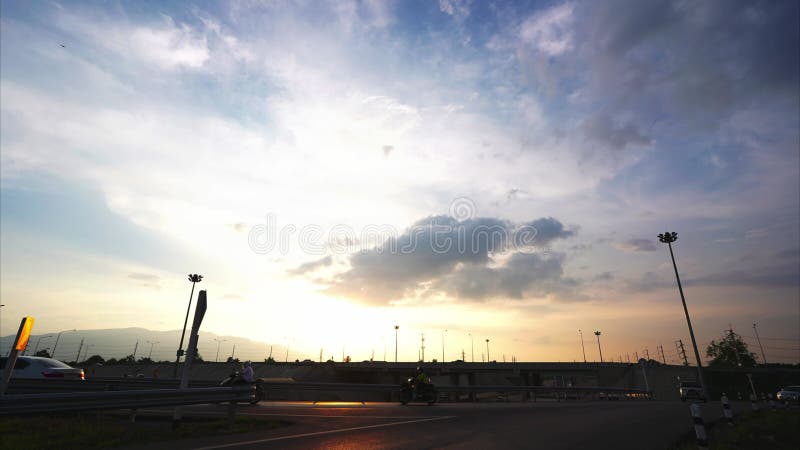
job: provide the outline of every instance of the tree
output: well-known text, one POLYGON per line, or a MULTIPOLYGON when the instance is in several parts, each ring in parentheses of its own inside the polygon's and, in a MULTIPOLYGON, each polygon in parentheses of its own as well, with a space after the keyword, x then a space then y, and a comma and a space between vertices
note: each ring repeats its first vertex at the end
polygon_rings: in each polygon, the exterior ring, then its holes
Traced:
POLYGON ((51 358, 51 356, 47 349, 43 349, 36 352, 34 356, 38 357, 42 357, 51 358))
POLYGON ((135 360, 133 354, 130 354, 118 360, 118 364, 135 364, 135 360))
POLYGON ((755 354, 749 351, 747 344, 742 339, 742 338, 731 330, 729 330, 728 334, 719 341, 714 340, 707 346, 706 355, 711 358, 710 366, 731 367, 753 367, 756 365, 755 354))
POLYGON ((82 363, 86 365, 101 364, 105 363, 105 360, 99 355, 92 355, 82 363))

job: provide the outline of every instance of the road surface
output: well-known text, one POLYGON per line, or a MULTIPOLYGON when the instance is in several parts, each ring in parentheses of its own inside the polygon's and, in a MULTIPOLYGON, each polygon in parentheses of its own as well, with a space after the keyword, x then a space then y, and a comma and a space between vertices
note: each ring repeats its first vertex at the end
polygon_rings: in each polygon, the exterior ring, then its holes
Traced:
MULTIPOLYGON (((238 413, 290 421, 291 425, 277 429, 170 442, 163 445, 148 445, 148 450, 165 449, 314 449, 395 449, 434 448, 453 449, 530 448, 553 449, 605 448, 622 449, 665 449, 693 428, 688 403, 641 401, 503 403, 483 404, 449 404, 400 406, 396 404, 358 404, 263 403, 253 406, 241 406, 238 413)), ((213 415, 224 417, 225 406, 204 405, 185 409, 186 414, 213 415)), ((702 404, 705 421, 718 420, 723 412, 719 402, 702 404)), ((741 411, 748 404, 734 404, 734 410, 741 411)))

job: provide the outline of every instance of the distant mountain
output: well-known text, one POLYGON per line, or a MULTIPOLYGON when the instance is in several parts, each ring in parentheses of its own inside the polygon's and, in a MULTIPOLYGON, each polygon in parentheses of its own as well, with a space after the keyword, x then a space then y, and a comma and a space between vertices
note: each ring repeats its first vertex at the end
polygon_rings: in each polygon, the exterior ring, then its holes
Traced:
MULTIPOLYGON (((105 358, 121 358, 136 352, 136 358, 146 357, 152 354, 152 359, 174 361, 180 338, 181 330, 155 331, 142 328, 118 328, 69 331, 62 332, 55 350, 55 358, 65 361, 74 361, 81 347, 81 361, 87 356, 98 354, 105 358)), ((236 336, 223 336, 201 330, 199 337, 198 350, 204 360, 215 361, 219 340, 219 360, 224 361, 235 352, 234 356, 242 360, 262 361, 270 355, 270 344, 236 336)), ((56 343, 57 333, 35 334, 30 338, 26 354, 33 355, 38 343, 38 350, 47 349, 51 352, 56 343)), ((0 338, 0 348, 4 356, 8 353, 15 335, 7 335, 0 338)), ((286 358, 286 347, 279 345, 272 346, 273 357, 278 361, 286 358)), ((188 329, 183 346, 185 351, 189 338, 188 329)), ((294 360, 297 356, 293 353, 288 356, 294 360)))

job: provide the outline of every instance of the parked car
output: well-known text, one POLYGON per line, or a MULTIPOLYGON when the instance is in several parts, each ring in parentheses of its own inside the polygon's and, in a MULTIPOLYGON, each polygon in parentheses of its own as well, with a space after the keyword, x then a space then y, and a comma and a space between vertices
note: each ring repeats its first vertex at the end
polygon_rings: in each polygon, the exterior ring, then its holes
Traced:
POLYGON ((685 401, 688 399, 694 399, 701 400, 705 403, 707 400, 705 394, 699 382, 693 381, 682 381, 679 385, 679 393, 681 401, 685 401))
MULTIPOLYGON (((28 356, 19 356, 17 360, 11 378, 46 378, 69 379, 76 379, 85 380, 84 369, 74 368, 60 361, 51 358, 28 356)), ((0 367, 5 367, 7 357, 0 358, 0 367)))
POLYGON ((778 392, 776 396, 779 401, 800 402, 800 386, 796 385, 788 386, 783 388, 778 392))

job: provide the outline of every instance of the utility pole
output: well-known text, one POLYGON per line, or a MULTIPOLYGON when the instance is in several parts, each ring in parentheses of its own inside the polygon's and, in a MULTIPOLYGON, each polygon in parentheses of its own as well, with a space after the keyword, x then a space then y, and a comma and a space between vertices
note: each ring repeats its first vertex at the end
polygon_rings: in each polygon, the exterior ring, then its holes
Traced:
POLYGON ((465 361, 465 352, 463 348, 462 351, 462 361, 465 361))
POLYGON ((666 365, 667 364, 663 348, 663 347, 664 346, 659 344, 659 348, 661 353, 663 363, 666 365))
POLYGON ((581 343, 583 355, 584 363, 587 363, 587 359, 586 358, 584 342, 583 338, 582 331, 583 330, 579 329, 580 339, 581 337, 581 343))
POLYGON ((425 343, 424 333, 421 333, 421 349, 420 347, 421 353, 421 361, 424 362, 425 358, 425 348, 424 341, 425 343))
POLYGON ((689 365, 688 360, 685 349, 682 339, 680 339, 676 341, 676 347, 679 355, 683 361, 683 366, 687 366, 689 365))
POLYGON ((489 349, 489 340, 488 338, 484 341, 486 341, 486 345, 487 353, 486 352, 487 358, 487 363, 490 362, 489 349))
POLYGON ((231 359, 233 360, 234 359, 235 351, 235 344, 234 342, 232 349, 231 359))
POLYGON ((76 361, 75 359, 76 364, 79 362, 80 356, 84 341, 84 339, 82 336, 79 346, 78 351, 76 357, 76 361))
POLYGON ((323 348, 320 349, 319 360, 320 364, 322 361, 323 355, 322 357, 323 353, 323 348))
POLYGON ((767 364, 767 361, 765 355, 764 349, 761 343, 760 338, 758 334, 757 327, 756 323, 753 323, 753 327, 755 334, 757 340, 761 351, 763 364, 767 364))

